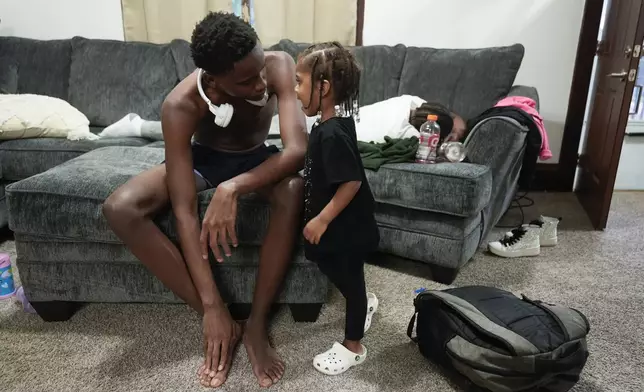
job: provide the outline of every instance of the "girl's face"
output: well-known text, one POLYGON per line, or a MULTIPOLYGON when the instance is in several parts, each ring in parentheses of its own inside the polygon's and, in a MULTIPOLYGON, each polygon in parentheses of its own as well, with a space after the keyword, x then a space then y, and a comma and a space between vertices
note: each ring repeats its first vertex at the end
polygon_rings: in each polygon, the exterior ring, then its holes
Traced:
MULTIPOLYGON (((311 117, 315 116, 320 105, 320 97, 319 92, 311 94, 312 90, 314 87, 311 82, 311 73, 309 69, 300 62, 297 63, 296 70, 296 85, 295 89, 298 99, 302 104, 302 109, 306 116, 311 117)), ((319 88, 319 81, 315 87, 319 88)))

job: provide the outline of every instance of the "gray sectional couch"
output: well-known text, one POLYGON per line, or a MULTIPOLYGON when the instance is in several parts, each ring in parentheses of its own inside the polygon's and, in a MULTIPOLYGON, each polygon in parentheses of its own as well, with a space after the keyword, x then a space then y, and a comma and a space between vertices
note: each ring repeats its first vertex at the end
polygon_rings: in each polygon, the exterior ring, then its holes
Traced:
MULTIPOLYGON (((110 231, 101 213, 101 203, 117 187, 133 175, 163 161, 163 142, 153 142, 140 137, 91 141, 71 141, 63 139, 31 139, 0 142, 0 224, 8 224, 15 234, 21 280, 28 296, 44 319, 63 319, 69 316, 79 302, 176 302, 180 301, 145 270, 110 231)), ((432 265, 432 278, 449 284, 506 210, 514 194, 523 156, 527 130, 510 119, 499 117, 487 120, 471 132, 466 142, 471 163, 426 165, 393 163, 367 175, 378 204, 377 215, 382 237, 381 251, 432 265)), ((0 80, 14 80, 14 86, 0 86, 4 91, 50 95, 67 100, 89 118, 95 133, 132 111, 149 120, 158 120, 160 104, 171 88, 194 69, 187 42, 180 40, 164 45, 83 39, 42 41, 0 36, 0 72, 16 72, 0 80)), ((360 94, 361 104, 368 104, 402 94, 411 94, 445 104, 467 119, 475 116, 506 95, 526 95, 538 100, 535 88, 512 86, 523 57, 523 46, 462 50, 418 48, 399 45, 352 48, 364 68, 360 94)), ((224 295, 229 302, 246 306, 251 298, 258 249, 268 217, 267 203, 251 194, 240 201, 239 237, 243 247, 236 251, 232 261, 215 268, 224 295)), ((290 304, 296 318, 314 320, 327 295, 328 283, 313 264, 304 259, 299 247, 278 302, 290 304)), ((176 238, 171 212, 160 214, 156 223, 172 238, 176 238)), ((307 45, 284 40, 271 49, 284 50, 294 56, 307 45)), ((199 193, 200 211, 203 215, 213 190, 199 193)))

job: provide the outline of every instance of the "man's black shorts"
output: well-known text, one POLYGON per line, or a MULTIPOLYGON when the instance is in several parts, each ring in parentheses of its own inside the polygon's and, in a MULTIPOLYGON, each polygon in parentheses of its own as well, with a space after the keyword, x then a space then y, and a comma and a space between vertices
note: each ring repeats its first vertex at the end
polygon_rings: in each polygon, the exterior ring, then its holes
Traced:
POLYGON ((221 183, 237 176, 254 168, 262 163, 266 160, 273 154, 279 152, 279 149, 273 145, 268 146, 263 144, 252 150, 241 152, 226 152, 214 150, 210 148, 197 143, 193 143, 192 148, 193 164, 193 168, 196 174, 202 177, 206 182, 209 188, 217 187, 221 183))

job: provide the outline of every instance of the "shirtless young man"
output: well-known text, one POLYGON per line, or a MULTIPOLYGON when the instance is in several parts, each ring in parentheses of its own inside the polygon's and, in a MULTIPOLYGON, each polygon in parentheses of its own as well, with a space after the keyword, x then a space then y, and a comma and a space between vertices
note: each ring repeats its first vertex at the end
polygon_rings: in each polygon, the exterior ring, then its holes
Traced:
POLYGON ((304 114, 298 105, 295 90, 295 64, 290 56, 282 52, 264 52, 253 28, 231 13, 210 13, 196 27, 192 35, 191 52, 196 66, 204 71, 201 80, 204 93, 213 105, 230 104, 235 109, 228 126, 215 125, 215 116, 219 123, 227 118, 225 114, 214 116, 198 89, 198 71, 194 72, 178 84, 163 103, 161 119, 165 144, 166 162, 133 178, 114 192, 105 202, 103 212, 111 227, 138 259, 172 291, 203 316, 203 328, 205 360, 198 372, 202 385, 216 387, 224 383, 230 369, 233 350, 242 337, 255 374, 261 386, 269 387, 283 376, 285 366, 267 340, 267 315, 290 261, 300 222, 303 199, 303 183, 297 172, 302 168, 307 142, 304 114), (238 196, 252 192, 262 192, 270 201, 270 222, 262 247, 251 313, 243 332, 241 326, 233 320, 217 289, 208 260, 209 247, 219 262, 223 262, 237 244, 235 229, 238 196), (182 253, 155 225, 151 218, 170 203, 175 214, 182 253), (264 145, 276 104, 279 110, 281 136, 284 146, 281 152, 264 145), (208 207, 201 226, 197 214, 197 191, 216 186, 216 192, 208 207))

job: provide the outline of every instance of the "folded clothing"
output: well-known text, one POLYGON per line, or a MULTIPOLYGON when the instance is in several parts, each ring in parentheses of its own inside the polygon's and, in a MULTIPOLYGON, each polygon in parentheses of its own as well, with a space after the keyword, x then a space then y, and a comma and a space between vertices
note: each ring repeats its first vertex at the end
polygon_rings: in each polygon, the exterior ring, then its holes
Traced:
POLYGON ((380 143, 366 142, 358 141, 358 149, 365 169, 376 171, 384 164, 389 163, 402 163, 414 161, 419 142, 418 138, 414 136, 409 138, 391 138, 384 135, 385 143, 380 143))

